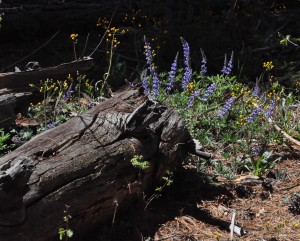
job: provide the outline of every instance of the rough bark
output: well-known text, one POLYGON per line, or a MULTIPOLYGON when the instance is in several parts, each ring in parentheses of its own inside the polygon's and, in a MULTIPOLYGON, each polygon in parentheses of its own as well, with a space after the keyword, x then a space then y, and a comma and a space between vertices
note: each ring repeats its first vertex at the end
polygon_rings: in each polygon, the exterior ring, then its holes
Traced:
MULTIPOLYGON (((0 200, 10 200, 10 208, 4 211, 0 208, 0 240, 13 241, 25 240, 32 241, 55 240, 58 228, 63 226, 64 207, 69 204, 72 217, 69 227, 75 231, 75 240, 95 225, 99 225, 111 218, 117 204, 119 205, 118 210, 127 207, 141 193, 155 187, 167 170, 173 171, 180 165, 193 143, 190 135, 176 111, 165 106, 151 101, 141 95, 141 89, 128 89, 118 92, 113 97, 83 114, 73 118, 67 122, 53 129, 47 131, 35 137, 30 141, 0 160, 0 164, 3 170, 17 167, 27 159, 26 178, 30 173, 33 164, 34 170, 28 181, 28 186, 16 181, 12 175, 6 182, 7 189, 0 189, 0 200), (144 159, 150 163, 150 167, 143 171, 139 170, 131 165, 130 161, 134 155, 142 155, 144 159), (21 190, 7 197, 11 189, 21 190), (17 211, 24 214, 17 219, 14 214, 17 211), (10 218, 10 222, 5 222, 5 217, 10 218), (29 191, 23 196, 28 187, 29 191)), ((3 182, 0 175, 0 188, 3 182)))
POLYGON ((0 128, 5 127, 6 127, 13 124, 15 120, 17 112, 29 106, 26 105, 27 101, 25 100, 29 100, 33 93, 29 92, 22 92, 20 93, 13 93, 1 94, 0 92, 0 128))

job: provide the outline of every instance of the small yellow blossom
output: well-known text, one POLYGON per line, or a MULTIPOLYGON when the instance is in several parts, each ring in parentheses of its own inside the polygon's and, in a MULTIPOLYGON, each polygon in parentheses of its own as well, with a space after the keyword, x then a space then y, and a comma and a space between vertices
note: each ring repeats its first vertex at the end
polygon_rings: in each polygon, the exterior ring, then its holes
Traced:
POLYGON ((213 236, 219 241, 221 236, 223 236, 221 234, 217 233, 217 234, 213 236))
POLYGON ((298 227, 299 229, 299 224, 298 223, 294 223, 293 226, 293 228, 297 229, 298 227))
POLYGON ((192 92, 193 92, 195 88, 195 86, 194 82, 191 82, 187 85, 186 90, 192 92))
POLYGON ((271 222, 269 221, 267 221, 266 224, 266 228, 269 229, 270 227, 271 222))
POLYGON ((273 62, 271 61, 267 61, 269 62, 264 62, 263 65, 264 68, 268 71, 272 70, 274 67, 273 62))
POLYGON ((79 35, 74 33, 70 35, 70 37, 74 42, 77 38, 78 36, 79 35))

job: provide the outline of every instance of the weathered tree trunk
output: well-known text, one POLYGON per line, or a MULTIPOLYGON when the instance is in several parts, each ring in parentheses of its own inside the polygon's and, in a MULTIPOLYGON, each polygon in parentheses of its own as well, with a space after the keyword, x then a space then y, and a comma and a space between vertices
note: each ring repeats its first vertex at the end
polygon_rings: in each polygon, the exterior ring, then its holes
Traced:
POLYGON ((81 115, 73 118, 67 122, 55 128, 44 132, 0 160, 0 240, 11 241, 18 241, 22 240, 31 241, 55 240, 58 228, 63 226, 63 220, 65 205, 69 205, 72 218, 69 225, 75 232, 74 241, 95 225, 99 225, 111 218, 117 203, 120 208, 128 207, 140 193, 155 187, 167 170, 174 171, 181 163, 190 148, 194 145, 188 132, 176 111, 165 106, 151 101, 141 94, 141 89, 127 89, 116 93, 113 97, 81 115), (150 162, 150 167, 143 171, 133 167, 130 161, 134 155, 142 155, 144 160, 150 162))

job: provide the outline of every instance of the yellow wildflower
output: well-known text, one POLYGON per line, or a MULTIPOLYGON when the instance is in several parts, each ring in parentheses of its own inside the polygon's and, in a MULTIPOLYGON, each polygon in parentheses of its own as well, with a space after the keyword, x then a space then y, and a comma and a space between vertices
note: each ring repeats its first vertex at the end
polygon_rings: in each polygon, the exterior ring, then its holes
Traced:
POLYGON ((186 90, 192 92, 193 92, 195 88, 195 86, 194 82, 191 82, 187 85, 186 90))
POLYGON ((74 42, 77 38, 78 36, 79 35, 74 33, 70 35, 70 37, 74 42))
POLYGON ((274 67, 273 62, 272 61, 268 61, 263 63, 263 67, 268 71, 272 70, 274 67))
POLYGON ((217 240, 220 240, 220 238, 222 235, 218 233, 214 236, 217 240))
POLYGON ((268 220, 266 223, 266 228, 269 229, 271 224, 270 220, 269 222, 268 220))

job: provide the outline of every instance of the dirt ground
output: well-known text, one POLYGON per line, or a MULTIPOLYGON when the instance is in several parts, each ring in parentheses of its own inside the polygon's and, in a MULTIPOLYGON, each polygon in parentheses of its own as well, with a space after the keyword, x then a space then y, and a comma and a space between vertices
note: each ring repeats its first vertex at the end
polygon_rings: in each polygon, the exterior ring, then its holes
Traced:
POLYGON ((146 210, 141 201, 135 208, 123 214, 117 214, 114 224, 101 228, 101 236, 93 236, 93 240, 140 240, 148 241, 152 240, 159 241, 164 240, 169 241, 190 240, 188 241, 206 240, 277 241, 289 241, 300 240, 300 161, 299 157, 300 152, 289 146, 272 146, 275 155, 283 158, 270 173, 264 179, 256 179, 246 173, 231 182, 220 176, 214 176, 216 182, 209 181, 214 175, 208 171, 207 176, 199 175, 194 164, 189 163, 174 176, 174 184, 163 192, 161 197, 152 201, 146 210), (242 229, 242 236, 235 233, 231 240, 230 225, 235 210, 235 224, 242 229))

